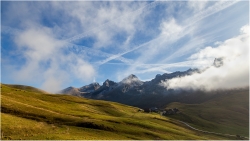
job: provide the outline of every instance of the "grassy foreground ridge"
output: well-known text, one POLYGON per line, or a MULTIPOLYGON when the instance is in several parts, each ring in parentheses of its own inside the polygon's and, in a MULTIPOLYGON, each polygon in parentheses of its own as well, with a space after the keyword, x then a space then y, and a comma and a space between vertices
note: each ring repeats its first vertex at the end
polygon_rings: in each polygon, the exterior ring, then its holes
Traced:
POLYGON ((161 116, 156 113, 146 113, 138 112, 138 108, 117 103, 98 100, 93 100, 77 97, 65 95, 47 94, 46 92, 30 87, 23 87, 19 85, 9 85, 1 84, 1 139, 8 139, 17 140, 21 139, 32 140, 41 139, 39 140, 52 139, 82 140, 117 139, 130 140, 136 139, 145 140, 166 139, 175 140, 182 139, 193 140, 197 139, 201 140, 212 139, 238 139, 235 137, 231 137, 202 133, 191 129, 171 118, 161 116))

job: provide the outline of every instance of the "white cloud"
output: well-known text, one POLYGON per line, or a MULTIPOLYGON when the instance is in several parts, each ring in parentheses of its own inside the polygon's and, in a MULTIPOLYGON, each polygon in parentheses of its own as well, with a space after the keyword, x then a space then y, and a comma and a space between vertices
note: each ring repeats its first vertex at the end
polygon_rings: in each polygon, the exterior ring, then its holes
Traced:
POLYGON ((18 35, 15 42, 16 42, 19 47, 23 48, 27 48, 27 50, 25 52, 25 56, 26 56, 34 61, 41 60, 48 58, 50 56, 52 56, 55 51, 61 48, 63 44, 64 43, 58 40, 54 39, 53 40, 53 36, 49 28, 43 27, 35 27, 26 30, 18 35))
POLYGON ((42 85, 40 86, 47 91, 54 92, 61 89, 71 79, 78 79, 82 81, 88 81, 92 80, 95 74, 95 70, 93 66, 83 59, 83 57, 73 53, 69 53, 64 49, 65 43, 55 38, 55 36, 50 28, 35 25, 20 33, 16 36, 15 41, 18 47, 18 51, 22 54, 25 59, 25 64, 21 68, 14 71, 14 79, 19 82, 34 82, 41 81, 42 85))
POLYGON ((242 34, 246 33, 244 34, 249 34, 250 30, 249 32, 250 29, 249 26, 243 26, 240 30, 240 31, 242 34))
POLYGON ((178 33, 180 33, 183 29, 183 27, 177 24, 174 18, 171 18, 170 20, 162 22, 160 26, 162 36, 165 36, 167 38, 172 37, 174 35, 178 35, 178 33))
MULTIPOLYGON (((55 64, 59 62, 54 62, 52 67, 47 68, 43 68, 43 66, 39 66, 39 69, 44 69, 44 71, 39 74, 35 74, 38 72, 32 72, 29 74, 34 74, 38 75, 35 77, 36 79, 34 80, 34 77, 32 77, 33 81, 41 80, 42 80, 41 88, 50 92, 58 92, 58 90, 62 89, 62 88, 65 84, 66 83, 71 79, 69 72, 65 71, 66 70, 61 70, 57 64, 55 64)), ((21 74, 20 72, 19 74, 21 74)))
MULTIPOLYGON (((81 59, 80 58, 76 58, 76 63, 71 63, 71 65, 70 65, 72 70, 73 70, 74 75, 79 79, 86 80, 92 80, 94 75, 95 75, 95 70, 92 65, 81 59)), ((70 59, 72 59, 72 56, 74 55, 72 55, 70 59)))
POLYGON ((178 89, 182 88, 183 89, 203 89, 208 91, 212 90, 225 89, 241 88, 249 86, 249 33, 246 31, 249 31, 249 26, 244 26, 241 31, 242 31, 241 35, 227 40, 222 43, 217 47, 211 48, 213 47, 207 47, 199 52, 192 55, 189 59, 207 60, 217 58, 223 58, 223 66, 216 68, 218 67, 211 66, 200 73, 195 73, 189 76, 187 76, 171 79, 161 83, 161 84, 167 88, 178 89))

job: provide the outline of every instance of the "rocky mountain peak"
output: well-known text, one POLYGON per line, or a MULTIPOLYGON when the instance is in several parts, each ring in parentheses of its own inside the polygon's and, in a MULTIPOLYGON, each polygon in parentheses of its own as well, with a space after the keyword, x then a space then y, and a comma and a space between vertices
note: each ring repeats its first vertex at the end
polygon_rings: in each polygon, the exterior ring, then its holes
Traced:
POLYGON ((109 87, 115 84, 115 82, 108 79, 103 82, 103 86, 109 87))
POLYGON ((100 87, 99 83, 95 82, 93 83, 92 83, 88 85, 81 87, 79 89, 80 92, 92 92, 96 90, 100 87))
POLYGON ((92 82, 94 83, 90 83, 93 85, 101 85, 97 82, 92 82))
POLYGON ((161 74, 158 74, 154 77, 156 78, 161 76, 161 74))
POLYGON ((143 84, 143 82, 142 81, 138 79, 138 77, 133 74, 130 75, 122 80, 120 83, 123 84, 130 85, 131 87, 134 86, 138 86, 143 84))
POLYGON ((137 78, 137 79, 139 78, 135 75, 133 74, 131 74, 127 77, 133 79, 133 78, 137 78))
POLYGON ((136 75, 132 74, 130 74, 130 75, 124 78, 121 82, 132 81, 140 81, 136 75))
POLYGON ((222 66, 223 64, 223 58, 215 58, 213 65, 213 66, 217 67, 217 68, 222 66))

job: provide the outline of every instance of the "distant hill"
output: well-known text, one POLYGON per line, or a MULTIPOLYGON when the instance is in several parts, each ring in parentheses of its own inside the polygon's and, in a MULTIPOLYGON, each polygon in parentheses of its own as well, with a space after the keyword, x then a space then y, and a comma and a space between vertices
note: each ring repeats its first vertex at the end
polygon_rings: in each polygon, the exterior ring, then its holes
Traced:
POLYGON ((12 84, 3 84, 5 85, 12 88, 17 89, 26 90, 31 92, 42 93, 47 94, 49 93, 45 91, 40 89, 29 86, 22 85, 12 84))
POLYGON ((46 94, 39 92, 41 91, 34 92, 35 88, 25 89, 28 87, 19 87, 20 89, 13 88, 13 86, 1 84, 1 139, 5 140, 9 139, 14 140, 88 140, 98 140, 102 139, 111 140, 116 140, 120 139, 127 140, 156 140, 160 139, 167 140, 175 140, 179 139, 184 140, 193 140, 197 139, 202 140, 213 139, 215 140, 222 139, 226 140, 231 139, 237 139, 237 137, 231 137, 220 135, 207 134, 193 130, 171 118, 161 116, 156 113, 145 113, 138 111, 139 108, 129 106, 113 102, 109 102, 98 100, 93 100, 67 95, 46 94))

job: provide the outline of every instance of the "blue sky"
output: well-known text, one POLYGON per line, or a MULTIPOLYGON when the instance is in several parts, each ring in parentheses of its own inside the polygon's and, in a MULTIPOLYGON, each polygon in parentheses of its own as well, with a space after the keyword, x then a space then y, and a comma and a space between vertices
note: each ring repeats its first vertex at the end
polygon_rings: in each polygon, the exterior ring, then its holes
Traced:
POLYGON ((204 68, 212 64, 215 57, 220 57, 220 55, 202 59, 191 57, 193 55, 209 47, 217 48, 222 43, 229 39, 237 37, 241 34, 240 30, 245 26, 249 24, 249 2, 245 1, 144 1, 134 2, 116 1, 106 2, 90 1, 66 2, 68 1, 34 2, 30 1, 24 2, 16 2, 14 1, 6 2, 1 1, 1 82, 5 83, 30 85, 53 92, 69 86, 81 87, 95 81, 101 83, 108 79, 118 82, 128 75, 133 74, 137 75, 142 80, 149 80, 155 77, 156 74, 170 73, 176 71, 182 71, 191 68, 204 68))

